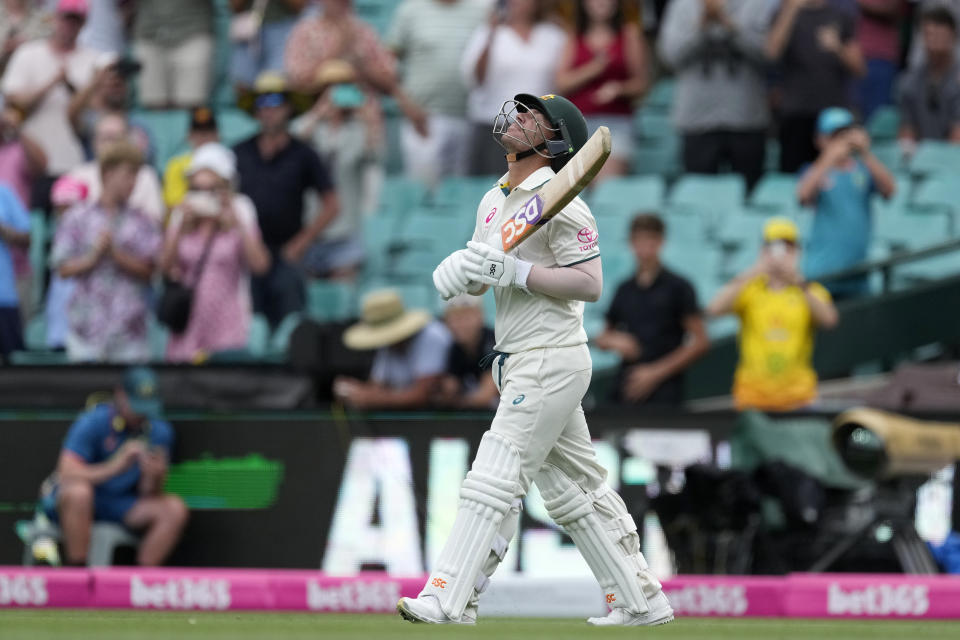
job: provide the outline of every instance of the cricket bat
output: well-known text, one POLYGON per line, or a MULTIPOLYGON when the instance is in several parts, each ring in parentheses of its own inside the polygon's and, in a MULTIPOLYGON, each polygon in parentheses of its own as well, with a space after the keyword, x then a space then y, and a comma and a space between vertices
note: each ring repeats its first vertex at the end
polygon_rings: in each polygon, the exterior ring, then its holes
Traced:
POLYGON ((540 188, 538 192, 521 206, 516 214, 501 226, 501 235, 504 253, 509 252, 541 228, 567 205, 588 185, 601 169, 611 152, 611 134, 607 127, 601 126, 555 176, 540 188))

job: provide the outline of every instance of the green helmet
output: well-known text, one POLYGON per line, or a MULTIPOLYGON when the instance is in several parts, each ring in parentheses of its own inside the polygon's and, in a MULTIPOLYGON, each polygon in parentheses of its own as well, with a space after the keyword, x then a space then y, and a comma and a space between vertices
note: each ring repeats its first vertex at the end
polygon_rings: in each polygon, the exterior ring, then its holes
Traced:
POLYGON ((570 158, 580 150, 589 138, 589 134, 586 120, 578 108, 570 101, 562 96, 551 94, 538 97, 528 94, 517 94, 513 100, 519 105, 535 108, 545 115, 551 127, 555 129, 558 133, 557 137, 546 141, 547 149, 553 159, 551 165, 556 172, 565 165, 570 158))

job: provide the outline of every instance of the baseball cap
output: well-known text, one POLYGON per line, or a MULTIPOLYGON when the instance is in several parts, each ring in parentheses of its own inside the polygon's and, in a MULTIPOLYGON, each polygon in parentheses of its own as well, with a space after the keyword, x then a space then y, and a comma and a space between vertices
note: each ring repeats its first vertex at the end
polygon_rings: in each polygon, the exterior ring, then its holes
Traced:
POLYGON ((204 106, 194 108, 191 112, 190 130, 197 131, 213 131, 217 130, 217 122, 214 112, 208 107, 204 106))
POLYGON ((56 13, 81 15, 86 16, 89 12, 89 0, 58 0, 56 13))
POLYGON ((130 409, 135 413, 153 419, 159 418, 163 410, 162 401, 159 396, 159 390, 156 376, 152 369, 145 367, 132 367, 124 374, 123 389, 126 393, 130 409))
POLYGON ((232 150, 219 143, 211 142, 202 145, 195 150, 185 173, 189 176, 201 170, 210 170, 225 180, 233 181, 237 174, 236 157, 232 150))
POLYGON ((817 130, 819 134, 828 135, 832 134, 838 130, 852 126, 856 123, 853 115, 848 109, 837 107, 830 107, 820 112, 817 121, 817 130))
POLYGON ((797 243, 799 234, 796 224, 792 221, 788 219, 780 217, 776 217, 768 220, 765 224, 763 230, 763 241, 766 243, 771 243, 779 241, 784 241, 793 243, 797 243))

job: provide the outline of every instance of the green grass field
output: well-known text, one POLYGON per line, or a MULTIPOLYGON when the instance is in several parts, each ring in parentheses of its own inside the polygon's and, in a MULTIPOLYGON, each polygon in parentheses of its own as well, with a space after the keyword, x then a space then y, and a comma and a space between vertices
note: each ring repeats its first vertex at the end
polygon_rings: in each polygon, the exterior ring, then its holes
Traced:
POLYGON ((474 628, 406 624, 397 617, 381 615, 339 615, 288 613, 201 613, 122 611, 0 610, 0 640, 112 640, 194 640, 220 639, 227 640, 270 639, 284 640, 369 639, 384 640, 421 638, 509 640, 581 640, 650 637, 674 640, 787 640, 802 639, 825 640, 834 638, 846 640, 912 640, 960 638, 960 622, 849 621, 680 619, 666 626, 648 629, 639 628, 595 629, 577 620, 486 619, 474 628))

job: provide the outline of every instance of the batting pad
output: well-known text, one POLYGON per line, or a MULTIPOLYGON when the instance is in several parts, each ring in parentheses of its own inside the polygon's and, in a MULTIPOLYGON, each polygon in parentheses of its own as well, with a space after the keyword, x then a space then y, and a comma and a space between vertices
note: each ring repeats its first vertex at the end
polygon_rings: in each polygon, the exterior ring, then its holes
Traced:
POLYGON ((607 605, 612 608, 624 608, 633 613, 646 613, 649 609, 647 599, 661 590, 661 585, 649 570, 648 566, 639 549, 639 539, 634 522, 621 498, 606 485, 597 491, 586 493, 555 465, 545 464, 540 470, 535 482, 539 488, 549 515, 558 525, 562 526, 574 542, 603 589, 607 605))
POLYGON ((433 595, 437 597, 445 614, 453 620, 459 620, 476 587, 486 585, 480 578, 485 564, 490 559, 491 551, 501 558, 506 551, 506 539, 498 535, 505 516, 514 506, 516 501, 523 493, 519 482, 520 466, 519 452, 505 437, 489 431, 482 438, 476 458, 461 487, 459 509, 452 530, 421 595, 433 595))

